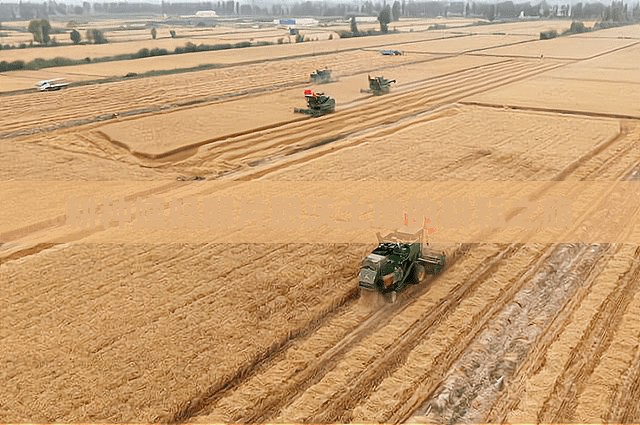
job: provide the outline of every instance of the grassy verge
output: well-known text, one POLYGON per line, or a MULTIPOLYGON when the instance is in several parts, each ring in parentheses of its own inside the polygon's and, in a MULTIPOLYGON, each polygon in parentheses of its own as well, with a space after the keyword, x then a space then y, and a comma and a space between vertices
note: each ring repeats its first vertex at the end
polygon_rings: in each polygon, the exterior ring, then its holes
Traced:
POLYGON ((20 70, 35 70, 53 67, 57 67, 77 65, 92 63, 99 63, 115 61, 121 61, 149 57, 209 51, 223 50, 270 45, 275 43, 260 41, 254 44, 248 41, 231 44, 230 43, 209 45, 202 44, 198 45, 189 42, 184 46, 180 47, 176 47, 174 51, 170 51, 162 48, 144 48, 135 53, 125 54, 95 58, 73 59, 62 57, 56 57, 52 59, 46 59, 38 58, 28 62, 20 60, 10 62, 6 61, 0 61, 0 72, 20 70))

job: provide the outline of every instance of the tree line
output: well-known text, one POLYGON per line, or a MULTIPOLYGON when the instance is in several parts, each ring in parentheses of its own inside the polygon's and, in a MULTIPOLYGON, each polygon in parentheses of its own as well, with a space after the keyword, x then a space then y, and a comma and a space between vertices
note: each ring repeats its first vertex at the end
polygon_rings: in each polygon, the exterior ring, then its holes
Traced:
POLYGON ((397 0, 392 2, 367 0, 360 4, 352 3, 332 3, 316 1, 307 1, 290 4, 272 4, 268 7, 256 5, 255 2, 228 0, 187 3, 164 2, 160 4, 124 2, 116 2, 90 3, 85 1, 82 6, 50 0, 42 3, 18 2, 20 3, 0 3, 0 20, 33 19, 44 19, 54 16, 77 15, 152 13, 173 15, 192 14, 199 10, 215 10, 218 15, 225 16, 233 15, 275 17, 292 16, 339 17, 362 16, 377 16, 388 6, 393 17, 424 17, 451 16, 482 17, 490 20, 499 19, 512 19, 520 16, 561 17, 577 19, 592 19, 619 22, 640 18, 640 3, 625 3, 621 1, 614 1, 609 5, 598 2, 582 2, 572 5, 568 4, 550 5, 544 0, 535 3, 506 1, 485 3, 473 1, 417 1, 397 0))

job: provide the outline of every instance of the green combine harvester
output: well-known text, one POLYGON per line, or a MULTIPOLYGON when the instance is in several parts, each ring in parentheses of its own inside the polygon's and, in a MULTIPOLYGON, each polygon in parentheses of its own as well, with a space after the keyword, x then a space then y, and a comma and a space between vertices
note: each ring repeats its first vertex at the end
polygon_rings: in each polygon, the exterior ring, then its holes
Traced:
POLYGON ((310 81, 311 83, 320 84, 328 83, 333 81, 332 76, 332 71, 328 69, 323 69, 325 70, 317 70, 311 74, 310 75, 310 81))
POLYGON ((308 89, 304 92, 308 108, 304 109, 300 108, 294 108, 294 112, 306 114, 316 117, 324 115, 335 111, 335 99, 322 93, 314 93, 312 90, 308 89))
POLYGON ((381 76, 372 78, 368 75, 369 89, 361 89, 360 91, 363 93, 370 93, 376 95, 380 95, 384 94, 389 93, 391 84, 396 82, 396 80, 388 80, 381 76))
POLYGON ((419 284, 429 275, 439 274, 445 265, 445 252, 431 249, 424 239, 424 228, 413 228, 405 227, 382 237, 378 234, 379 245, 362 262, 359 274, 359 286, 362 299, 370 299, 371 295, 378 299, 375 304, 386 303, 395 303, 399 292, 403 290, 408 284, 419 284))

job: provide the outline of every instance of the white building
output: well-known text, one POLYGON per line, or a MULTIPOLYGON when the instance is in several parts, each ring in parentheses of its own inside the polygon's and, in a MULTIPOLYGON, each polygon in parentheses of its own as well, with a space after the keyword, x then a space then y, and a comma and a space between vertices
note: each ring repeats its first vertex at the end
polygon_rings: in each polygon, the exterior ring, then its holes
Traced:
POLYGON ((310 18, 288 18, 284 19, 276 19, 272 22, 277 25, 281 25, 290 27, 307 26, 313 26, 318 24, 319 22, 318 20, 310 18))
POLYGON ((208 18, 217 17, 217 13, 213 10, 205 10, 203 11, 197 11, 195 15, 196 17, 203 18, 208 18))
POLYGON ((356 23, 374 23, 378 21, 378 18, 374 16, 375 17, 361 16, 356 16, 355 19, 356 19, 356 23))

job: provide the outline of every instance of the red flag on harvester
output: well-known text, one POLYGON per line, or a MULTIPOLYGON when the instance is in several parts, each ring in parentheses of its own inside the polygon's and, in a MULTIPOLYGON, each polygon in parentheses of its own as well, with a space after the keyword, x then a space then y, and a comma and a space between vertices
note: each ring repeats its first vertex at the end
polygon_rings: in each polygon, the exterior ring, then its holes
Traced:
POLYGON ((305 96, 309 95, 313 95, 313 93, 311 89, 304 89, 306 90, 304 92, 305 96))

